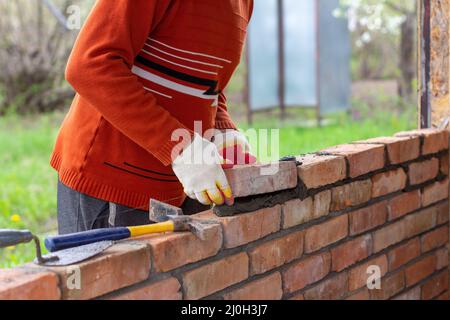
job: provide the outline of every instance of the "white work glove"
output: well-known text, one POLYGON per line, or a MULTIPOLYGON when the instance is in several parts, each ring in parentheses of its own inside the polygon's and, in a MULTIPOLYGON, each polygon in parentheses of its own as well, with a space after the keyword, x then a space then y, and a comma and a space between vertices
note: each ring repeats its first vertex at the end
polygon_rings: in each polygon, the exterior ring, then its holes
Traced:
POLYGON ((226 162, 219 154, 215 145, 202 137, 198 134, 194 132, 193 140, 191 144, 183 150, 182 154, 175 159, 172 164, 173 171, 183 185, 186 195, 192 199, 196 200, 205 205, 210 205, 213 203, 217 205, 221 205, 225 203, 231 206, 234 202, 232 192, 222 167, 226 162))
POLYGON ((253 164, 257 161, 256 157, 252 155, 251 148, 249 144, 245 135, 240 132, 236 130, 230 129, 224 130, 216 130, 213 139, 213 143, 215 144, 218 151, 221 156, 236 165, 249 164, 253 164))

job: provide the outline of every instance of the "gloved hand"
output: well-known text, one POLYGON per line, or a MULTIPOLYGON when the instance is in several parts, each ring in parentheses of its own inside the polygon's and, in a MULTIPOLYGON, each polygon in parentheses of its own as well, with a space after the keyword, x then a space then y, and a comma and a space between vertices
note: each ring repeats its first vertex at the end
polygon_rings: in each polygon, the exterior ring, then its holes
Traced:
POLYGON ((252 164, 256 163, 257 159, 251 152, 251 148, 244 134, 236 130, 229 129, 225 130, 216 130, 216 131, 213 137, 213 142, 216 146, 219 153, 223 158, 229 160, 235 165, 248 164, 252 164))
POLYGON ((219 205, 225 204, 232 205, 234 201, 231 188, 222 167, 227 161, 220 156, 215 145, 209 141, 201 137, 199 134, 195 133, 191 144, 183 150, 182 154, 175 159, 172 164, 173 171, 183 186, 187 196, 205 205, 210 205, 213 203, 219 205))

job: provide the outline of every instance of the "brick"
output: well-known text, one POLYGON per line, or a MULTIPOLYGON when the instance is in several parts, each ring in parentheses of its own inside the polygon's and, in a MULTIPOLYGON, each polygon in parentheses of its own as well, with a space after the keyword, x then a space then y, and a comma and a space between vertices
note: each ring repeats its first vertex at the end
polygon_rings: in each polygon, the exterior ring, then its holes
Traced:
POLYGON ((448 249, 447 248, 443 248, 439 250, 438 249, 435 253, 436 257, 436 269, 439 270, 443 268, 448 267, 449 253, 448 249))
POLYGON ((324 191, 319 193, 314 196, 313 213, 313 218, 315 219, 328 215, 330 210, 331 202, 331 190, 326 190, 324 191))
POLYGON ((222 246, 222 230, 220 225, 210 225, 205 228, 205 233, 206 241, 202 240, 190 232, 177 233, 161 236, 152 235, 138 238, 137 240, 145 241, 151 246, 152 252, 153 270, 156 272, 166 272, 185 265, 216 255, 222 246))
POLYGON ((436 298, 436 300, 449 300, 449 291, 447 291, 443 293, 436 298))
POLYGON ((283 219, 283 229, 285 229, 311 221, 314 217, 313 201, 311 197, 304 200, 296 199, 288 201, 282 205, 283 219))
POLYGON ((249 260, 246 253, 241 253, 227 257, 217 261, 209 263, 198 268, 186 272, 181 276, 185 294, 184 298, 190 300, 194 300, 202 298, 240 282, 248 278, 248 268, 249 260))
POLYGON ((398 164, 413 160, 420 156, 420 142, 419 137, 384 137, 374 138, 364 141, 356 142, 359 143, 383 144, 386 146, 389 162, 389 163, 394 164, 398 164))
POLYGON ((427 252, 431 250, 439 247, 444 245, 444 244, 448 243, 449 239, 449 230, 448 226, 444 226, 440 228, 439 228, 427 233, 421 237, 421 241, 422 249, 423 252, 427 252))
POLYGON ((365 300, 369 300, 370 298, 369 290, 366 288, 363 289, 358 291, 359 292, 353 293, 346 298, 346 300, 360 300, 358 301, 365 300))
POLYGON ((406 226, 406 236, 411 237, 419 234, 431 229, 436 226, 437 215, 436 208, 428 208, 420 211, 414 214, 406 216, 404 219, 406 226))
POLYGON ((368 202, 371 198, 371 192, 372 184, 370 179, 366 179, 368 180, 354 182, 341 186, 333 188, 332 191, 331 211, 336 211, 344 209, 348 207, 359 205, 368 202))
POLYGON ((449 203, 447 200, 445 203, 441 203, 435 206, 437 218, 436 224, 439 225, 445 223, 449 221, 449 203))
POLYGON ((405 286, 405 280, 403 271, 381 278, 381 289, 376 289, 370 290, 371 300, 385 300, 390 298, 402 291, 405 286))
POLYGON ((139 285, 138 287, 127 290, 124 292, 116 295, 111 298, 113 300, 181 300, 182 298, 181 288, 180 284, 176 278, 171 277, 166 279, 153 282, 149 284, 139 285))
POLYGON ((360 237, 346 242, 332 249, 331 248, 332 264, 332 271, 340 272, 351 265, 366 258, 371 254, 371 249, 372 243, 371 234, 360 237))
POLYGON ((399 191, 405 188, 406 184, 407 178, 406 174, 402 168, 397 169, 382 173, 376 175, 371 178, 372 182, 372 197, 375 198, 399 191))
POLYGON ((436 268, 436 264, 437 260, 435 255, 429 255, 409 266, 405 269, 406 283, 408 287, 415 284, 430 275, 434 272, 436 268))
POLYGON ((449 153, 444 154, 446 155, 440 157, 440 172, 445 175, 448 176, 449 174, 449 153))
POLYGON ((305 252, 309 253, 318 250, 322 248, 338 241, 344 238, 348 235, 348 215, 342 215, 337 217, 333 218, 322 223, 311 227, 306 230, 305 239, 305 252))
POLYGON ((438 175, 439 171, 439 161, 436 157, 431 159, 420 162, 416 162, 409 165, 409 169, 408 173, 409 179, 411 185, 417 185, 433 179, 438 175))
POLYGON ((56 300, 60 299, 61 295, 58 285, 58 279, 57 275, 51 272, 31 269, 32 270, 16 268, 18 269, 0 269, 0 300, 56 300))
POLYGON ((243 197, 251 195, 255 195, 274 192, 293 188, 297 186, 297 169, 296 164, 293 160, 288 162, 277 162, 269 164, 242 165, 236 166, 231 169, 225 170, 226 175, 233 192, 234 197, 243 197))
POLYGON ((393 300, 421 300, 421 290, 420 286, 419 286, 412 288, 401 294, 396 296, 393 300))
POLYGON ((373 248, 374 252, 378 252, 396 243, 400 242, 406 238, 406 224, 404 220, 401 220, 377 230, 373 234, 373 248))
POLYGON ((346 178, 346 162, 344 157, 338 156, 327 156, 308 154, 308 155, 297 157, 298 161, 302 162, 302 165, 298 166, 298 176, 308 189, 312 189, 335 183, 346 178))
POLYGON ((422 200, 422 206, 427 206, 431 204, 448 198, 448 183, 449 183, 448 179, 445 179, 445 180, 437 182, 431 185, 427 186, 423 189, 422 200))
POLYGON ((280 300, 283 294, 282 287, 281 276, 279 272, 278 272, 263 278, 253 281, 239 288, 224 294, 223 298, 226 300, 280 300))
POLYGON ((297 294, 293 296, 290 298, 288 299, 291 300, 296 300, 298 301, 305 300, 304 295, 300 293, 298 294, 297 294))
POLYGON ((414 190, 414 191, 403 193, 393 198, 388 201, 388 219, 389 221, 397 219, 420 208, 421 202, 420 190, 414 190))
POLYGON ((383 168, 385 164, 384 150, 385 150, 384 146, 373 144, 344 144, 323 150, 323 151, 334 155, 345 156, 349 165, 349 177, 354 178, 379 169, 383 168))
POLYGON ((425 129, 420 130, 416 130, 407 132, 401 132, 396 134, 396 136, 404 137, 405 136, 422 136, 424 140, 422 148, 422 154, 426 155, 429 154, 437 153, 444 150, 448 149, 448 130, 425 129))
POLYGON ((249 255, 251 263, 251 274, 260 274, 272 269, 278 267, 301 257, 303 253, 304 234, 302 230, 297 232, 292 233, 280 238, 269 241, 257 246, 249 251, 249 255))
POLYGON ((367 281, 370 275, 367 271, 370 266, 377 266, 380 268, 381 276, 383 276, 387 273, 388 269, 388 261, 386 255, 382 255, 371 260, 365 263, 360 265, 353 268, 349 271, 349 291, 353 291, 363 287, 367 285, 367 281))
POLYGON ((304 294, 305 300, 337 300, 343 298, 346 294, 348 290, 348 277, 347 273, 343 272, 321 282, 310 289, 306 290, 304 294))
POLYGON ((382 201, 384 202, 377 203, 368 207, 362 208, 358 210, 349 213, 350 235, 356 235, 375 228, 385 223, 387 218, 387 212, 388 210, 386 201, 382 201))
POLYGON ((262 209, 251 213, 242 214, 229 217, 218 218, 222 225, 223 229, 224 244, 225 248, 233 248, 255 241, 275 232, 279 231, 281 222, 281 205, 276 205, 275 207, 262 209))
POLYGON ((45 267, 48 269, 58 273, 61 281, 62 299, 79 300, 91 299, 143 281, 149 277, 151 260, 149 246, 145 243, 133 241, 120 242, 109 248, 99 255, 78 264, 67 267, 45 267), (74 274, 74 270, 80 273, 81 284, 80 282, 81 289, 69 289, 74 274))
POLYGON ((309 257, 298 262, 286 269, 282 274, 285 291, 287 293, 291 293, 301 289, 324 278, 330 271, 331 258, 330 253, 326 252, 313 256, 309 257))
POLYGON ((419 238, 414 238, 403 244, 393 249, 388 252, 389 270, 392 271, 398 269, 399 267, 420 256, 421 251, 420 250, 420 242, 419 238))
POLYGON ((431 299, 448 290, 449 282, 449 278, 448 276, 449 274, 447 270, 446 270, 426 281, 422 287, 422 298, 423 300, 427 300, 431 299))

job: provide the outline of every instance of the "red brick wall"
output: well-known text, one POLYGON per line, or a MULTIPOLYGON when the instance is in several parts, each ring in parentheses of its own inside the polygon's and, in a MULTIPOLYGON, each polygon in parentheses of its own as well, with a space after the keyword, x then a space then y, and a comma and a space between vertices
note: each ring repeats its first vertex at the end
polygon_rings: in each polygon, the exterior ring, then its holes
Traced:
MULTIPOLYGON (((288 200, 236 216, 219 218, 221 224, 208 226, 206 242, 189 233, 153 235, 117 244, 99 256, 75 266, 79 273, 81 289, 70 289, 74 267, 44 268, 28 265, 12 270, 0 270, 0 299, 21 299, 34 298, 57 299, 217 299, 448 299, 448 253, 449 231, 448 186, 448 132, 426 130, 402 133, 392 137, 385 137, 338 146, 313 154, 297 157, 301 165, 282 163, 279 172, 273 176, 260 176, 260 166, 231 169, 228 174, 237 196, 267 197, 268 192, 278 196, 290 193, 288 200), (368 289, 368 270, 374 265, 380 273, 380 289, 368 289)), ((216 217, 211 210, 197 215, 199 219, 216 217)))

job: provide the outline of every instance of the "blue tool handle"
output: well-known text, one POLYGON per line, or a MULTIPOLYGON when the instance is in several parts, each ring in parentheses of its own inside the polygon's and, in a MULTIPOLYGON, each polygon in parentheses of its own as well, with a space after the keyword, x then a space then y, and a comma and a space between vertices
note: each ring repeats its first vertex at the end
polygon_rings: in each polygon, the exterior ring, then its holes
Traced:
POLYGON ((27 243, 33 240, 33 235, 30 231, 26 230, 18 230, 4 229, 0 229, 0 248, 6 248, 4 247, 14 246, 23 243, 27 243))
POLYGON ((65 249, 93 243, 106 240, 119 240, 128 238, 131 234, 129 229, 125 227, 118 227, 112 228, 97 229, 81 232, 63 235, 53 236, 47 237, 45 240, 45 245, 47 249, 51 252, 57 251, 65 249))

